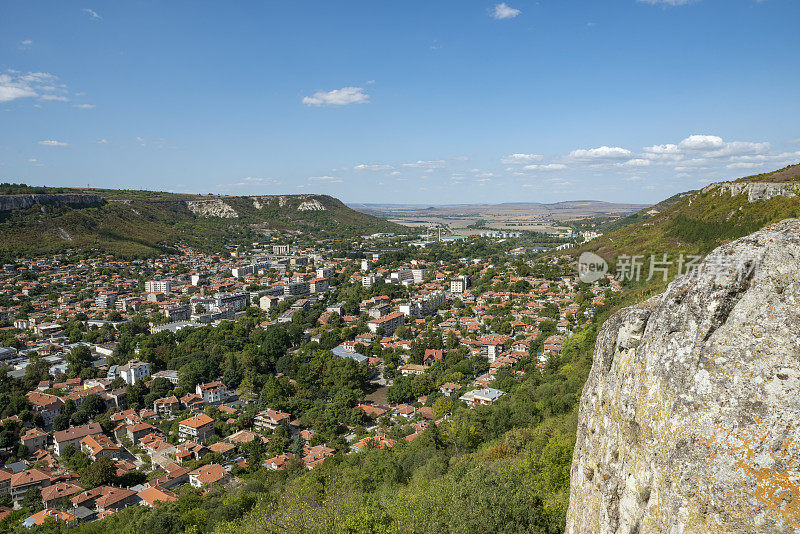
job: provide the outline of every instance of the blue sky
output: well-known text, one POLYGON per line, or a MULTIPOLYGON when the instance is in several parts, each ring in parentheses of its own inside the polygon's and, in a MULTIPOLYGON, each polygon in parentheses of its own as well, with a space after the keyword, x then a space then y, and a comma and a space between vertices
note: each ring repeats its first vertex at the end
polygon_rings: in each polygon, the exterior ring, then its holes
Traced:
POLYGON ((800 161, 800 34, 795 30, 800 11, 798 0, 625 0, 457 1, 233 2, 171 1, 57 2, 1 0, 0 5, 0 180, 40 185, 86 186, 235 194, 328 193, 348 202, 470 203, 595 199, 624 202, 651 202, 711 182, 770 170, 800 161))

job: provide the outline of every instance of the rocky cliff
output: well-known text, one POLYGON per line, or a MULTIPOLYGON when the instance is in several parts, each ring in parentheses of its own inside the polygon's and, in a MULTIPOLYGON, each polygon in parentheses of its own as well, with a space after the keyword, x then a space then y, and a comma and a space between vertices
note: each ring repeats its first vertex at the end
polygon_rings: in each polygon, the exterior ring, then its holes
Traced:
POLYGON ((572 470, 567 533, 800 532, 800 220, 790 218, 719 248, 707 256, 700 269, 671 283, 666 292, 637 306, 622 310, 605 323, 598 338, 591 372, 582 394, 572 470))
POLYGON ((211 217, 226 218, 238 218, 238 214, 232 207, 221 200, 217 199, 212 200, 186 201, 185 204, 190 211, 195 214, 207 218, 211 217))
POLYGON ((800 186, 793 183, 748 182, 722 182, 709 185, 702 190, 703 193, 712 192, 719 194, 729 193, 731 195, 745 194, 748 198, 748 202, 752 203, 761 200, 769 200, 776 197, 795 198, 800 190, 800 186))
POLYGON ((36 204, 46 205, 51 204, 63 204, 73 207, 85 207, 105 204, 106 202, 101 196, 95 195, 71 194, 24 194, 22 195, 0 195, 0 212, 26 209, 36 204))

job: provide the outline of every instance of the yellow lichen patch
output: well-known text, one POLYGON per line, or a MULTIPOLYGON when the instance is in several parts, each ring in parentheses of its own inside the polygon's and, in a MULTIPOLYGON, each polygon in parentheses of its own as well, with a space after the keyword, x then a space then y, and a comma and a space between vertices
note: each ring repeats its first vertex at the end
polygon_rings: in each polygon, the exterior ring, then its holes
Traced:
POLYGON ((777 451, 773 451, 768 442, 770 435, 753 429, 739 429, 729 432, 722 428, 718 428, 715 437, 697 439, 711 450, 721 455, 727 454, 732 458, 735 466, 741 470, 745 477, 753 481, 755 485, 753 497, 767 514, 784 518, 786 522, 794 527, 800 527, 800 483, 798 483, 797 454, 800 449, 800 443, 786 440, 780 446, 777 451), (763 460, 766 454, 770 459, 771 467, 761 467, 756 458, 757 450, 761 450, 760 456, 763 460))

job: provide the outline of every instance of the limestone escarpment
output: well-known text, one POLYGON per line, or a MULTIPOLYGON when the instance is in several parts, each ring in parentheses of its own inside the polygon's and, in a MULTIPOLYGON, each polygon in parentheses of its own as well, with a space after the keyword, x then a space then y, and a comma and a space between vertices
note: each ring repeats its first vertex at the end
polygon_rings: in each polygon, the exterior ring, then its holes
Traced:
POLYGON ((36 204, 46 205, 53 204, 63 204, 72 207, 78 208, 105 204, 106 202, 101 196, 97 195, 71 194, 22 194, 20 195, 0 195, 0 212, 28 209, 36 204))
POLYGON ((202 217, 238 218, 238 214, 232 207, 221 200, 216 199, 212 200, 186 201, 185 203, 188 209, 193 213, 202 217))
POLYGON ((789 183, 747 182, 722 182, 709 185, 703 189, 703 193, 716 191, 717 194, 721 194, 728 193, 732 196, 742 194, 746 194, 750 203, 761 200, 768 200, 778 197, 792 198, 796 197, 799 191, 797 184, 789 183))
POLYGON ((709 254, 698 271, 672 282, 665 293, 614 315, 605 323, 598 337, 593 366, 581 399, 577 440, 571 472, 570 503, 567 518, 567 533, 800 532, 800 221, 791 218, 721 247, 709 254))

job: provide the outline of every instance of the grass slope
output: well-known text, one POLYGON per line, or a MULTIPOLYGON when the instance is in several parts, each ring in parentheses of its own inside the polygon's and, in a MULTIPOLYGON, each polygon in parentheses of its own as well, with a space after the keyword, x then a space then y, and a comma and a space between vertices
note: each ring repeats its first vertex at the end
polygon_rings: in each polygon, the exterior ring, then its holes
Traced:
MULTIPOLYGON (((781 196, 750 202, 747 194, 732 195, 715 184, 698 191, 683 193, 628 218, 629 223, 569 252, 576 256, 585 251, 594 252, 605 258, 613 271, 620 256, 644 255, 646 261, 642 271, 646 275, 649 268, 649 259, 651 254, 660 259, 664 253, 673 261, 680 255, 703 255, 723 244, 756 231, 765 226, 787 218, 800 217, 800 165, 794 165, 775 172, 737 179, 736 183, 770 182, 781 183, 790 188, 797 183, 794 199, 781 196), (647 214, 652 210, 659 211, 651 215, 647 214)), ((661 278, 630 285, 634 293, 633 300, 642 299, 662 291, 665 285, 661 278)), ((674 264, 668 279, 672 279, 678 265, 674 264)))

